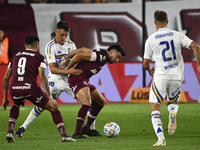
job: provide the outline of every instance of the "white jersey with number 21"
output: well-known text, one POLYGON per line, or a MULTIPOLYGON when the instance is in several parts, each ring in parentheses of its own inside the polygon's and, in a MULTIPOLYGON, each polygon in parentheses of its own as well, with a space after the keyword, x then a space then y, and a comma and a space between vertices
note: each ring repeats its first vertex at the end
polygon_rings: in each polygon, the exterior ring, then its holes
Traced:
POLYGON ((181 80, 181 82, 184 78, 183 75, 184 65, 182 55, 182 47, 189 48, 190 44, 191 44, 192 40, 190 39, 185 35, 179 32, 165 28, 162 28, 150 36, 147 40, 145 45, 145 49, 144 58, 152 60, 153 58, 155 61, 155 70, 154 77, 158 79, 162 79, 181 80))

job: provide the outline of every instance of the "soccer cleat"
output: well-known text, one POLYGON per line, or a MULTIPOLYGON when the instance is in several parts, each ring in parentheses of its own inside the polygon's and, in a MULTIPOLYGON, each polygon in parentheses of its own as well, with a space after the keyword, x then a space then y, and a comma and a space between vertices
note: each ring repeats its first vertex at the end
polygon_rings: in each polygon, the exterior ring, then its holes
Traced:
POLYGON ((89 136, 95 136, 92 131, 93 130, 85 130, 85 128, 82 128, 81 133, 82 134, 87 134, 89 136))
POLYGON ((103 136, 95 129, 90 130, 92 131, 94 137, 95 136, 103 136))
POLYGON ((62 137, 61 140, 62 138, 62 142, 75 142, 77 141, 69 136, 66 137, 62 137))
POLYGON ((11 133, 7 133, 6 138, 7 138, 7 142, 10 143, 15 143, 14 135, 11 133))
POLYGON ((162 141, 158 141, 154 144, 152 145, 155 146, 166 146, 166 141, 164 140, 162 141))
POLYGON ((84 136, 79 133, 77 134, 73 134, 72 138, 79 139, 81 139, 88 138, 84 136))
POLYGON ((19 127, 21 128, 18 128, 15 134, 17 137, 22 138, 23 135, 25 131, 25 128, 23 127, 19 127))
POLYGON ((172 133, 173 135, 175 131, 177 126, 176 118, 176 114, 174 110, 173 110, 171 111, 170 112, 169 116, 168 129, 168 134, 172 135, 172 133))

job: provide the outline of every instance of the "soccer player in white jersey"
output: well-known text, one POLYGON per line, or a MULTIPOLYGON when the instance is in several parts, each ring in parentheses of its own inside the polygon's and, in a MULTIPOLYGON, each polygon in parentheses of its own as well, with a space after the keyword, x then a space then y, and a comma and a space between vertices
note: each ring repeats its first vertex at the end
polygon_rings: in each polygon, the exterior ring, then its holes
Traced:
POLYGON ((144 67, 149 73, 153 78, 152 84, 151 86, 149 100, 151 108, 151 119, 154 130, 159 140, 152 146, 166 146, 166 143, 162 126, 161 113, 161 104, 167 95, 167 106, 169 113, 168 132, 171 136, 175 132, 177 125, 176 119, 176 115, 178 111, 178 105, 177 103, 179 100, 181 92, 181 81, 183 81, 183 74, 184 64, 181 52, 181 48, 184 47, 193 50, 196 58, 197 67, 198 73, 199 78, 200 76, 200 49, 198 44, 193 41, 185 35, 181 33, 167 28, 168 21, 168 17, 166 12, 157 10, 154 14, 154 21, 157 32, 153 33, 147 40, 145 44, 145 49, 143 65, 144 67), (150 63, 153 58, 155 62, 155 67, 151 67, 150 63))
MULTIPOLYGON (((47 44, 45 48, 45 56, 47 60, 49 67, 49 72, 48 79, 50 90, 50 92, 54 100, 56 100, 62 92, 65 92, 74 98, 74 94, 69 86, 68 81, 68 74, 74 75, 73 74, 77 75, 82 70, 78 70, 74 69, 68 71, 68 70, 64 69, 68 64, 70 60, 65 64, 62 69, 60 68, 59 67, 64 57, 73 51, 76 50, 76 46, 74 42, 73 42, 69 39, 67 39, 68 34, 70 31, 70 27, 67 23, 63 21, 59 21, 57 24, 57 28, 55 32, 56 36, 55 38, 48 43, 47 44)), ((21 138, 26 129, 43 111, 43 109, 37 106, 35 106, 31 111, 29 115, 25 121, 19 129, 15 133, 17 137, 21 138)), ((94 136, 101 136, 99 132, 95 129, 95 122, 91 125, 92 130, 93 128, 94 136)))

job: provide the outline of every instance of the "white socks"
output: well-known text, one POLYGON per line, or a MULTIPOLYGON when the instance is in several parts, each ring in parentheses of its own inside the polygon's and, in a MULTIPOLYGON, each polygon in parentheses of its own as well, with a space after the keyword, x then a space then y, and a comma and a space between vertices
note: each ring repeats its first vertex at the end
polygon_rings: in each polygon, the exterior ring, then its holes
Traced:
POLYGON ((40 115, 43 111, 40 107, 36 106, 31 110, 31 111, 29 115, 25 121, 22 125, 23 126, 20 126, 25 128, 25 131, 27 127, 40 115))
POLYGON ((163 131, 162 124, 161 115, 159 111, 153 111, 151 114, 151 119, 154 130, 158 138, 158 141, 162 141, 165 140, 164 134, 163 131))
POLYGON ((172 110, 174 110, 176 114, 177 114, 179 106, 177 105, 179 104, 169 104, 167 107, 169 112, 172 110))

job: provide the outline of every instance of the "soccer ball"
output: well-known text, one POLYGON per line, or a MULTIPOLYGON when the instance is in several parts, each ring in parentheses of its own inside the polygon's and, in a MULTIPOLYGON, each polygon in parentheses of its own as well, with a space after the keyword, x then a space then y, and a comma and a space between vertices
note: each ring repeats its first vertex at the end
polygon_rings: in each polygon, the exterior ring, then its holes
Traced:
POLYGON ((118 136, 120 132, 120 128, 118 124, 114 122, 111 122, 107 123, 104 127, 104 132, 105 136, 110 137, 108 138, 117 137, 118 136))

